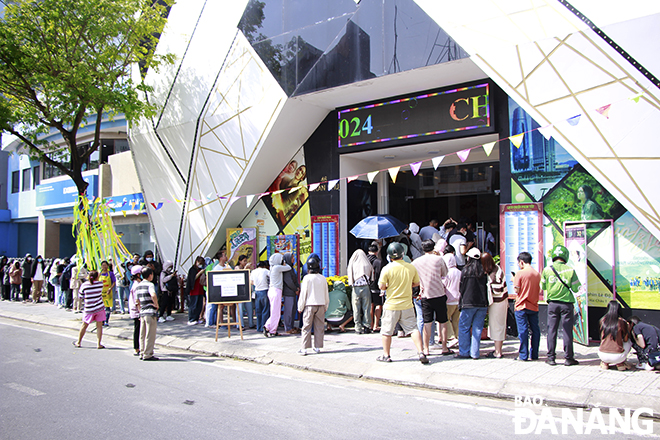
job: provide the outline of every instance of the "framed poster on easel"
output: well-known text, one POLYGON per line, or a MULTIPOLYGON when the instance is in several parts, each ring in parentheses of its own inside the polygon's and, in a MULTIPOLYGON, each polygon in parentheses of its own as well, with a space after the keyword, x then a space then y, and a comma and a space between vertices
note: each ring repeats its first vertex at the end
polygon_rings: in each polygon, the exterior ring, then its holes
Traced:
POLYGON ((583 345, 589 345, 589 332, 588 317, 589 305, 606 306, 609 301, 616 298, 616 283, 612 282, 612 292, 595 292, 589 281, 589 236, 588 229, 595 224, 608 224, 611 231, 612 263, 612 281, 616 277, 614 262, 615 255, 614 240, 614 223, 612 219, 606 220, 564 221, 564 244, 569 252, 569 258, 568 265, 574 269, 581 284, 579 291, 574 293, 576 301, 575 306, 574 341, 583 345))
MULTIPOLYGON (((238 303, 251 302, 250 281, 250 270, 212 270, 207 273, 207 290, 206 295, 208 304, 238 305, 238 303)), ((220 326, 228 326, 228 337, 231 337, 231 325, 238 325, 240 331, 241 339, 243 339, 242 325, 237 322, 232 322, 232 313, 228 313, 228 318, 226 323, 220 323, 220 313, 218 313, 216 324, 216 342, 218 337, 218 331, 220 326)))
POLYGON ((312 253, 316 253, 321 257, 323 270, 323 275, 326 277, 334 276, 339 274, 339 215, 326 215, 324 216, 311 216, 312 230, 312 253))
POLYGON ((505 274, 507 283, 509 287, 509 299, 515 299, 516 295, 513 287, 512 272, 518 272, 517 256, 523 251, 528 252, 532 255, 532 266, 540 273, 544 268, 543 247, 543 203, 525 203, 523 204, 500 204, 500 265, 505 274))

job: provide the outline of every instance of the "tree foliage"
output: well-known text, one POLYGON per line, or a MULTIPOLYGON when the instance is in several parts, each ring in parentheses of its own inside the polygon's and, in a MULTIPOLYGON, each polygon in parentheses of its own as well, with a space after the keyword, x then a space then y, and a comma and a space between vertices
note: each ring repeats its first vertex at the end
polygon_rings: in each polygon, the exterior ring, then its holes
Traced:
POLYGON ((153 68, 164 62, 173 62, 173 55, 155 55, 153 49, 166 22, 166 17, 173 0, 0 0, 5 4, 4 17, 0 19, 0 129, 21 139, 25 153, 56 167, 75 182, 80 193, 85 193, 87 184, 82 178, 82 168, 89 157, 99 147, 101 123, 104 115, 124 114, 129 122, 139 117, 153 115, 156 109, 141 98, 141 91, 150 91, 138 75, 134 75, 138 65, 144 69, 153 68), (96 123, 94 141, 78 149, 76 140, 80 127, 90 123, 96 123), (46 136, 58 132, 64 140, 66 146, 60 147, 46 140, 46 136))

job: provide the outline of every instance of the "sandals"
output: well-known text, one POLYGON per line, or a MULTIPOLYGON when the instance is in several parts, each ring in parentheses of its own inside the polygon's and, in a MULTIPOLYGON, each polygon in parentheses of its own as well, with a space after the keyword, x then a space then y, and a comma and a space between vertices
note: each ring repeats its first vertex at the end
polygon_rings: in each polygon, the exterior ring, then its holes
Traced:
POLYGON ((81 345, 74 341, 72 341, 72 345, 76 348, 81 348, 81 345))
POLYGON ((383 354, 378 357, 377 358, 376 360, 380 362, 392 362, 392 360, 390 356, 388 354, 387 356, 383 354))
POLYGON ((419 354, 418 352, 420 362, 423 364, 428 364, 429 362, 429 361, 425 354, 421 352, 419 354))
POLYGON ((98 348, 96 349, 105 349, 106 347, 102 345, 100 345, 96 347, 98 348))
POLYGON ((616 365, 617 370, 620 371, 627 371, 632 369, 632 366, 626 362, 622 362, 622 363, 616 365))
POLYGON ((496 357, 495 352, 490 352, 484 356, 486 357, 484 358, 499 359, 503 357, 503 355, 497 356, 496 357))
POLYGON ((606 363, 602 361, 600 363, 600 369, 604 370, 608 370, 609 368, 609 364, 606 363))
POLYGON ((440 355, 446 356, 455 354, 454 350, 448 349, 448 351, 440 353, 442 354, 440 355))

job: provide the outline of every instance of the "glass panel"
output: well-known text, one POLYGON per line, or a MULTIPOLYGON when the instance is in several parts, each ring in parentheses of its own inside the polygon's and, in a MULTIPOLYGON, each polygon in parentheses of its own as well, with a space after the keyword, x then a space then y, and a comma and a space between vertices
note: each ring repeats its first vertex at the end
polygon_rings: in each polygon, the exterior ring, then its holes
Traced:
POLYGON ((105 164, 106 163, 108 162, 108 157, 114 154, 114 140, 110 139, 103 139, 99 142, 101 142, 101 147, 99 148, 101 151, 101 163, 105 164))
POLYGON ((36 166, 31 170, 33 170, 32 174, 33 178, 33 184, 32 189, 36 189, 36 186, 40 184, 40 166, 36 166))
POLYGON ((128 140, 124 139, 116 139, 115 142, 115 154, 121 153, 122 152, 129 151, 130 149, 129 145, 128 140))
POLYGON ((16 171, 12 172, 12 193, 16 193, 19 192, 20 186, 20 176, 19 171, 16 171))
POLYGON ((98 149, 89 155, 89 169, 91 170, 98 169, 99 165, 99 163, 100 153, 98 149))
POLYGON ((29 168, 27 169, 22 170, 22 191, 29 191, 31 188, 31 178, 30 180, 31 173, 31 169, 29 168))
POLYGON ((154 244, 151 240, 151 233, 150 224, 148 223, 126 224, 115 224, 114 227, 116 232, 121 238, 123 244, 125 245, 129 252, 142 254, 147 249, 154 249, 154 244))

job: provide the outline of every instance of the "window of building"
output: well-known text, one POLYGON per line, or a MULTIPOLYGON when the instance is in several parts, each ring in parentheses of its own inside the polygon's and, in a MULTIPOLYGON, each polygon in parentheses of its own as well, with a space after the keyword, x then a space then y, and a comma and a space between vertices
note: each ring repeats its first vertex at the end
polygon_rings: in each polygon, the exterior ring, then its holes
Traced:
POLYGON ((27 168, 22 170, 22 191, 27 191, 31 190, 31 186, 30 185, 31 181, 30 177, 31 173, 31 169, 27 168))
POLYGON ((20 188, 20 176, 19 171, 13 171, 12 174, 12 193, 16 193, 19 192, 20 188))
POLYGON ((33 186, 32 184, 32 189, 36 189, 36 186, 40 184, 40 166, 36 166, 32 168, 32 180, 33 186))
MULTIPOLYGON (((82 164, 82 171, 98 169, 99 165, 104 163, 108 163, 108 156, 130 150, 127 139, 101 139, 99 147, 91 154, 86 162, 82 164)), ((63 173, 57 168, 44 162, 43 167, 43 179, 47 179, 63 175, 63 173)), ((81 153, 92 143, 88 142, 87 143, 79 144, 78 148, 81 153)), ((68 162, 64 164, 68 167, 68 162)))

